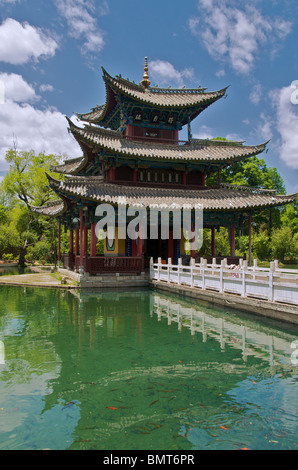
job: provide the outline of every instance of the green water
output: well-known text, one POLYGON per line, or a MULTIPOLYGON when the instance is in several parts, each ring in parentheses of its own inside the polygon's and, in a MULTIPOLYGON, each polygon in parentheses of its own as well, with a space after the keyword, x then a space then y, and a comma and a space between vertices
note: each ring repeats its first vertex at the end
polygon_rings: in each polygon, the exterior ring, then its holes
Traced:
POLYGON ((291 345, 298 337, 297 327, 279 325, 231 311, 217 309, 150 291, 137 292, 79 293, 64 291, 0 286, 0 339, 4 347, 4 364, 0 365, 0 449, 51 449, 142 450, 257 449, 297 449, 298 419, 297 379, 298 366, 292 364, 293 360, 291 345))

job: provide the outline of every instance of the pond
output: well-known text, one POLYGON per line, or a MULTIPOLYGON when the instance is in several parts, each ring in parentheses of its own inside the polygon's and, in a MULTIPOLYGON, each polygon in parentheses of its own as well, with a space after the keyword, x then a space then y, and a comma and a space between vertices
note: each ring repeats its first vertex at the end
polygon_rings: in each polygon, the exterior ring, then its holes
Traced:
POLYGON ((2 344, 2 361, 0 353, 0 450, 54 449, 135 450, 178 450, 297 449, 298 419, 297 377, 298 369, 293 343, 297 340, 298 327, 278 324, 230 310, 216 308, 151 291, 113 292, 97 293, 0 286, 0 347, 2 344))

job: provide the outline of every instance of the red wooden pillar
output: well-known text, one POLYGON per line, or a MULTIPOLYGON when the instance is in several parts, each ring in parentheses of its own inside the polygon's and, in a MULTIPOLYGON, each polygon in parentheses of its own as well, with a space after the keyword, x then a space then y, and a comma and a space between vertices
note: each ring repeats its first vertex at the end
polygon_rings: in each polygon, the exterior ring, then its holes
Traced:
POLYGON ((75 258, 79 253, 79 228, 80 227, 76 226, 75 233, 75 258))
POLYGON ((91 225, 91 242, 90 253, 91 257, 95 257, 96 255, 96 247, 97 243, 96 232, 96 221, 94 221, 91 225))
POLYGON ((132 247, 131 256, 133 257, 138 256, 138 249, 137 240, 132 240, 132 244, 131 242, 132 247))
MULTIPOLYGON (((195 258, 196 254, 195 245, 195 236, 193 236, 193 237, 190 241, 190 246, 191 258, 195 258)), ((193 224, 191 228, 192 232, 193 234, 194 232, 194 228, 193 224)))
POLYGON ((84 271, 87 272, 88 272, 88 260, 87 262, 88 254, 88 228, 86 222, 85 220, 85 222, 83 236, 84 237, 83 244, 83 258, 84 256, 83 263, 85 263, 81 266, 84 266, 84 271))
POLYGON ((129 137, 133 136, 133 126, 130 124, 128 124, 125 130, 125 135, 129 137))
POLYGON ((169 257, 172 261, 173 264, 174 260, 174 245, 173 232, 171 229, 169 232, 168 249, 168 259, 169 257))
POLYGON ((178 144, 179 140, 179 133, 178 129, 176 130, 174 130, 174 141, 176 145, 178 144))
POLYGON ((135 169, 133 169, 133 182, 137 182, 137 170, 135 169))
POLYGON ((88 253, 88 228, 86 224, 84 226, 84 246, 83 244, 84 248, 83 250, 84 254, 84 257, 87 257, 88 253))
POLYGON ((230 227, 230 253, 231 257, 234 257, 235 255, 235 228, 234 224, 231 224, 230 227))
POLYGON ((249 240, 249 258, 248 263, 249 261, 249 266, 253 265, 252 264, 252 218, 250 214, 248 218, 248 222, 249 240))
POLYGON ((216 249, 215 232, 215 227, 212 227, 211 230, 211 254, 212 258, 215 258, 216 256, 216 249))
POLYGON ((139 235, 137 247, 137 256, 142 256, 143 248, 142 231, 139 227, 139 235))
POLYGON ((58 261, 60 265, 61 257, 61 225, 59 222, 58 231, 58 261))
POLYGON ((80 267, 83 266, 83 258, 84 254, 83 245, 83 237, 84 229, 83 214, 83 210, 80 210, 80 267))
POLYGON ((109 181, 114 181, 115 179, 115 167, 111 167, 109 173, 109 181))
POLYGON ((73 230, 70 230, 69 237, 69 252, 72 256, 73 252, 73 230))

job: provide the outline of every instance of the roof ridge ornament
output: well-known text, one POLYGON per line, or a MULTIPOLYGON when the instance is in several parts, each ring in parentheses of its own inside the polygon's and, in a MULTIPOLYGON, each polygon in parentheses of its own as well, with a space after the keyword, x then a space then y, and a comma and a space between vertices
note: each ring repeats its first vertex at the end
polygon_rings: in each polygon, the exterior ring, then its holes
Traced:
POLYGON ((151 83, 149 79, 148 71, 149 71, 148 63, 148 59, 149 58, 145 57, 145 61, 144 72, 143 79, 140 83, 143 87, 147 89, 150 85, 151 83))

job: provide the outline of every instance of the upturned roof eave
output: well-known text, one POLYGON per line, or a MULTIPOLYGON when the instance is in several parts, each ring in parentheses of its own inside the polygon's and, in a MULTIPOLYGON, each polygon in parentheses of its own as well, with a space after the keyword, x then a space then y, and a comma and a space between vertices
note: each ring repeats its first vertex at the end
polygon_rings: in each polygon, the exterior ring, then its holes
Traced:
MULTIPOLYGON (((91 148, 101 149, 125 158, 138 158, 153 161, 174 161, 178 163, 196 162, 229 165, 237 161, 262 153, 265 149, 268 142, 255 146, 244 146, 236 142, 233 148, 230 142, 225 145, 222 141, 208 141, 209 149, 222 147, 234 149, 232 153, 224 158, 211 158, 208 153, 204 156, 199 156, 189 157, 190 152, 197 153, 202 150, 200 147, 206 145, 206 141, 191 143, 184 146, 171 144, 154 143, 140 142, 124 139, 119 132, 88 126, 84 128, 80 128, 73 123, 69 118, 68 120, 71 131, 75 138, 79 142, 87 142, 91 148), (113 147, 108 141, 118 143, 113 147), (247 149, 247 153, 243 153, 243 149, 247 149), (237 155, 237 150, 240 151, 237 155)), ((206 152, 210 151, 207 147, 206 152)))
POLYGON ((64 183, 48 176, 50 187, 63 199, 68 196, 99 204, 104 202, 113 204, 117 204, 120 198, 126 197, 128 205, 141 205, 148 208, 153 207, 170 207, 174 204, 182 207, 190 203, 194 209, 198 204, 202 204, 204 210, 220 212, 223 211, 247 211, 269 207, 275 207, 290 204, 296 200, 298 193, 287 195, 273 195, 265 189, 247 187, 245 190, 232 186, 228 189, 224 187, 214 188, 208 188, 204 190, 163 188, 148 188, 137 186, 135 187, 118 185, 104 182, 103 178, 98 177, 88 178, 82 177, 68 178, 64 183))
POLYGON ((170 89, 153 87, 146 89, 141 85, 136 84, 122 78, 113 77, 102 67, 103 74, 106 90, 106 104, 94 107, 89 113, 75 113, 78 118, 84 121, 96 124, 103 123, 108 116, 110 96, 111 93, 115 93, 115 87, 117 92, 133 100, 138 104, 145 105, 168 110, 175 110, 188 109, 192 110, 193 119, 209 106, 224 96, 229 86, 215 91, 205 92, 206 88, 190 89, 170 89), (169 103, 157 103, 149 99, 152 93, 155 97, 162 96, 167 96, 169 103), (181 97, 185 97, 185 103, 173 103, 171 98, 177 95, 181 97), (188 98, 194 95, 198 97, 198 102, 187 103, 188 98), (134 92, 141 93, 141 96, 134 96, 134 92), (202 96, 205 98, 203 101, 202 96))

